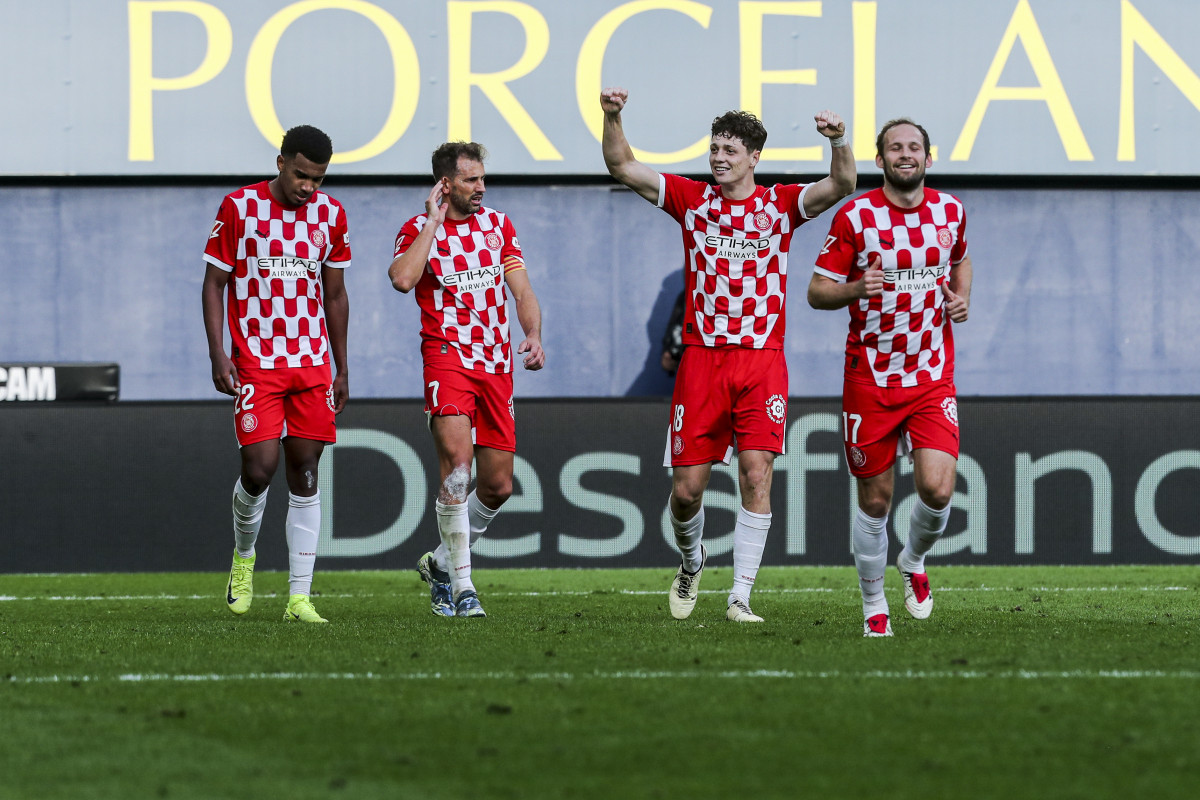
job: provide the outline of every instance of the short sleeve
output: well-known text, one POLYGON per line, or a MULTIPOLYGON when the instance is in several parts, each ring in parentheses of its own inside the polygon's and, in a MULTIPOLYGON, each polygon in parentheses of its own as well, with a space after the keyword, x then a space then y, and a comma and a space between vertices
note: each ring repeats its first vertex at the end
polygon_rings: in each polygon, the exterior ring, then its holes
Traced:
POLYGON ((966 210, 960 206, 961 212, 961 219, 959 224, 957 240, 951 251, 950 258, 950 264, 958 264, 966 257, 968 248, 966 233, 966 210))
POLYGON ((239 217, 233 200, 227 196, 222 202, 213 225, 204 253, 204 261, 227 272, 232 272, 236 267, 239 217))
POLYGON ((425 217, 419 216, 407 221, 402 227, 395 240, 394 253, 394 258, 403 255, 410 247, 424 226, 425 217))
POLYGON ((660 195, 661 208, 678 221, 682 222, 688 210, 703 196, 709 184, 670 174, 663 174, 660 195))
POLYGON ((504 240, 501 250, 501 262, 505 274, 517 269, 521 269, 525 267, 522 250, 513 225, 510 218, 504 215, 501 231, 504 240))
POLYGON ((855 263, 858 250, 856 236, 844 207, 836 213, 821 251, 816 260, 815 272, 843 284, 848 280, 855 263))
POLYGON ((337 215, 334 224, 331 228, 331 246, 330 253, 326 260, 328 265, 344 267, 349 266, 351 259, 350 239, 348 229, 348 218, 344 209, 339 205, 337 209, 337 215))

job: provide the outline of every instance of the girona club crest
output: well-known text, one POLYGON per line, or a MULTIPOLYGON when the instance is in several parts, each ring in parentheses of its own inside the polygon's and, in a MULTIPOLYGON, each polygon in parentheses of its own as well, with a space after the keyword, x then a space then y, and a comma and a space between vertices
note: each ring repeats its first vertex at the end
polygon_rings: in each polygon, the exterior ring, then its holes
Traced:
POLYGON ((761 211, 754 215, 754 224, 757 229, 761 231, 766 231, 770 229, 772 223, 770 215, 761 211))
POLYGON ((309 236, 310 240, 314 247, 319 248, 323 248, 326 242, 326 237, 324 231, 318 228, 315 228, 310 231, 309 236))
POLYGON ((948 229, 939 229, 937 233, 938 242, 941 248, 948 249, 953 245, 953 236, 948 229))
POLYGON ((775 394, 768 399, 765 410, 768 417, 777 424, 782 424, 786 421, 787 407, 786 399, 783 395, 775 394))
POLYGON ((942 400, 941 407, 945 416, 955 427, 959 427, 957 404, 956 398, 952 397, 947 397, 942 400))
POLYGON ((258 422, 256 416, 251 413, 245 413, 240 420, 240 427, 244 433, 251 433, 257 428, 258 422))
POLYGON ((673 454, 677 456, 682 454, 684 449, 684 445, 682 437, 676 434, 673 438, 673 447, 672 445, 673 454))
POLYGON ((486 245, 489 249, 496 250, 502 246, 502 239, 496 232, 491 232, 486 235, 485 240, 486 245))
POLYGON ((866 456, 860 448, 856 446, 852 446, 849 450, 849 457, 855 467, 862 468, 866 462, 866 456))

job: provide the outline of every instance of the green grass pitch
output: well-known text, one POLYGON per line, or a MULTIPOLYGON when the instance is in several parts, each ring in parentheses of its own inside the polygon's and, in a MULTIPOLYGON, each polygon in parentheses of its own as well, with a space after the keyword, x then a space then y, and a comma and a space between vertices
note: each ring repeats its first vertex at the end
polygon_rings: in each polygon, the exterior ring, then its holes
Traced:
POLYGON ((284 624, 286 574, 256 574, 257 597, 249 615, 236 619, 223 606, 224 574, 2 575, 0 590, 0 799, 72 798, 727 798, 1087 798, 1192 798, 1200 785, 1200 577, 1197 567, 931 567, 935 614, 919 623, 904 612, 894 568, 887 575, 895 638, 863 639, 856 580, 852 568, 763 568, 752 602, 765 623, 745 626, 723 620, 730 568, 708 568, 696 610, 687 622, 670 619, 665 594, 674 570, 475 570, 486 620, 439 619, 430 615, 424 586, 413 572, 317 572, 315 605, 331 625, 284 624))

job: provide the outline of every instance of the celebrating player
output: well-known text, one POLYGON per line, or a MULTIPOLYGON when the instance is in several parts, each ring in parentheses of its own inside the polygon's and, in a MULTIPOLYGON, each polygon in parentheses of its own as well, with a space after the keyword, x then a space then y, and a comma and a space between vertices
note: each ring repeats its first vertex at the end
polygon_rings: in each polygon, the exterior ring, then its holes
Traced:
POLYGON ((235 551, 225 599, 232 613, 246 614, 252 603, 255 548, 270 481, 277 469, 281 439, 290 498, 285 528, 289 554, 289 599, 284 619, 324 624, 311 602, 310 592, 322 515, 318 490, 318 463, 325 444, 336 441, 335 415, 343 410, 348 398, 346 343, 348 311, 344 272, 351 262, 346 213, 337 201, 320 191, 332 153, 330 138, 316 127, 295 126, 283 137, 276 178, 239 189, 223 199, 204 254, 203 312, 215 389, 235 397, 234 412, 242 466, 232 499, 235 551), (223 339, 224 294, 227 288, 232 357, 225 354, 223 339), (337 371, 331 379, 330 357, 337 371))
POLYGON ((674 388, 666 460, 673 472, 669 511, 682 561, 669 592, 670 611, 676 619, 686 619, 693 610, 707 553, 702 541, 704 522, 703 495, 715 462, 729 463, 736 440, 741 504, 734 532, 734 583, 727 601, 727 620, 761 622, 749 606, 749 596, 759 568, 771 520, 770 493, 774 457, 784 452, 788 381, 783 349, 786 303, 787 256, 794 230, 853 191, 856 180, 854 158, 844 136, 845 124, 837 114, 825 110, 815 116, 817 131, 832 141, 830 175, 809 185, 778 184, 768 188, 756 185, 754 172, 768 133, 754 115, 733 110, 713 120, 708 162, 716 185, 661 174, 636 160, 623 132, 621 113, 629 97, 626 89, 609 88, 602 91, 600 102, 605 115, 602 142, 605 162, 612 176, 680 222, 686 255, 684 349, 674 388))
POLYGON ((511 494, 515 446, 512 359, 507 303, 509 289, 515 298, 517 317, 526 337, 516 349, 526 370, 540 370, 546 363, 541 341, 541 310, 529 280, 514 227, 506 214, 481 205, 485 191, 484 148, 476 143, 443 143, 431 157, 435 182, 425 202, 425 213, 408 220, 397 235, 389 276, 396 290, 406 293, 414 288, 421 313, 425 408, 440 463, 440 483, 435 504, 441 545, 418 561, 417 571, 430 587, 432 612, 439 616, 486 617, 471 578, 471 547, 511 494), (477 486, 468 494, 473 457, 477 467, 477 486))
POLYGON ((903 582, 905 607, 915 619, 927 619, 934 605, 923 559, 946 528, 955 484, 959 442, 952 325, 968 319, 972 274, 965 233, 965 210, 957 197, 924 187, 926 169, 932 164, 927 131, 910 119, 888 121, 877 138, 876 164, 883 170, 884 185, 843 205, 836 213, 807 291, 810 304, 816 309, 850 308, 850 324, 846 347, 843 401, 844 446, 850 470, 857 480, 858 508, 852 528, 855 560, 862 595, 865 637, 893 635, 883 587, 888 545, 886 527, 894 486, 894 466, 898 448, 911 455, 918 498, 912 512, 910 534, 896 561, 903 582))

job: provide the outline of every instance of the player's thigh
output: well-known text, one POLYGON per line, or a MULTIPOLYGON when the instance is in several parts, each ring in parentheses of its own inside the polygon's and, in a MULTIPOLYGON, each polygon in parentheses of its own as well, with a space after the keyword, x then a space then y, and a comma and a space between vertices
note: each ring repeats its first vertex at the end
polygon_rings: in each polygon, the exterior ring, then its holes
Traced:
POLYGON ((475 449, 476 475, 476 489, 479 499, 489 508, 496 508, 511 496, 514 465, 514 452, 482 446, 475 449))
POLYGON ((731 398, 724 383, 723 369, 727 351, 695 346, 685 349, 677 375, 672 398, 671 412, 664 466, 678 467, 719 462, 727 463, 731 457, 734 438, 731 398))
POLYGON ((423 371, 425 412, 430 417, 464 415, 473 422, 476 410, 476 388, 470 370, 449 368, 426 364, 423 371))
POLYGON ((746 350, 733 351, 730 360, 730 378, 733 390, 733 426, 739 451, 755 450, 776 454, 785 453, 788 387, 788 373, 783 350, 746 350))
POLYGON ((290 377, 288 389, 283 398, 285 425, 284 436, 304 439, 325 443, 336 442, 336 418, 331 375, 329 364, 289 369, 290 377))
POLYGON ((493 373, 479 372, 476 377, 477 391, 475 422, 475 444, 479 447, 491 448, 512 453, 516 448, 515 421, 515 409, 513 399, 513 382, 511 373, 493 373))
POLYGON ((957 459, 960 448, 960 438, 956 394, 956 390, 952 381, 941 381, 931 385, 915 399, 907 410, 907 418, 905 425, 913 450, 930 449, 944 452, 957 459))
POLYGON ((278 441, 283 435, 285 420, 284 398, 287 392, 288 380, 284 370, 246 367, 239 367, 239 388, 234 403, 235 428, 239 445, 243 447, 265 441, 278 441))
POLYGON ((889 401, 890 389, 849 381, 845 381, 843 395, 843 434, 845 455, 850 472, 857 478, 869 478, 891 469, 895 462, 898 439, 905 422, 905 411, 889 401))

